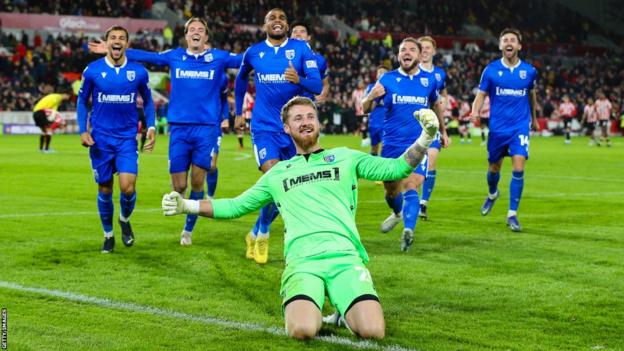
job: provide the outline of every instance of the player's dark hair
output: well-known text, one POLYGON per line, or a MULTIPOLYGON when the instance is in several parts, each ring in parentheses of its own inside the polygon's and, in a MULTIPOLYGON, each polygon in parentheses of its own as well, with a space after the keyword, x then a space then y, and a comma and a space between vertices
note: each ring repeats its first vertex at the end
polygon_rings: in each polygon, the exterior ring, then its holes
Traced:
POLYGON ((399 46, 406 42, 409 42, 415 44, 418 48, 419 52, 423 51, 422 50, 422 47, 420 42, 416 39, 412 37, 407 37, 403 39, 399 45, 399 46))
POLYGON ((310 99, 306 97, 299 96, 295 96, 288 101, 281 109, 281 115, 282 121, 285 125, 289 117, 290 110, 293 106, 304 105, 311 106, 318 115, 317 107, 314 102, 310 99))
POLYGON ((115 31, 124 31, 126 36, 126 40, 129 41, 129 35, 128 30, 123 27, 119 25, 115 25, 111 27, 110 27, 105 33, 104 39, 107 40, 110 33, 110 32, 115 31))
POLYGON ((305 28, 307 33, 309 36, 312 35, 311 29, 309 25, 305 22, 299 21, 297 21, 289 25, 292 31, 296 26, 300 26, 305 28))
POLYGON ((267 12, 264 18, 264 23, 268 22, 267 21, 267 18, 268 14, 274 11, 281 11, 286 17, 286 21, 288 21, 288 16, 284 10, 282 8, 276 7, 277 8, 273 8, 268 11, 267 12))
POLYGON ((184 34, 187 34, 189 25, 194 22, 199 22, 205 27, 206 33, 207 35, 211 34, 209 32, 207 21, 202 18, 198 17, 192 17, 185 23, 184 28, 184 34))
POLYGON ((522 41, 522 36, 519 30, 515 28, 509 27, 502 30, 499 36, 499 41, 504 35, 509 34, 514 34, 517 38, 519 43, 523 42, 522 41))

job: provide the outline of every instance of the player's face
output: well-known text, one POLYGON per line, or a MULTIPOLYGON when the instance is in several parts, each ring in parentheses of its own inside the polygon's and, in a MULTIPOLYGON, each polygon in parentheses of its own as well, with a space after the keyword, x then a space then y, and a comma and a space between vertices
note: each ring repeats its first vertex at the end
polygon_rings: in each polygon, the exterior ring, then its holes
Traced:
POLYGON ((292 28, 291 38, 293 38, 306 41, 307 43, 310 39, 310 37, 305 26, 296 26, 292 28))
POLYGON ((423 41, 422 40, 421 45, 422 50, 420 56, 420 62, 427 63, 431 63, 432 59, 435 54, 435 48, 434 48, 432 43, 428 41, 423 41))
POLYGON ((125 31, 121 30, 114 30, 109 33, 106 42, 108 53, 112 59, 116 61, 121 59, 124 55, 126 49, 128 45, 128 39, 125 31))
POLYGON ((185 39, 189 48, 193 49, 204 50, 204 44, 207 42, 208 38, 207 32, 205 27, 202 23, 198 21, 194 21, 188 25, 187 32, 185 35, 185 39))
POLYGON ((415 43, 411 42, 403 42, 399 48, 398 60, 401 67, 405 72, 410 72, 418 65, 419 61, 420 52, 418 47, 415 43))
POLYGON ((287 34, 288 30, 288 24, 286 15, 283 11, 279 10, 271 10, 265 17, 264 29, 267 33, 270 38, 278 40, 285 38, 287 34))
POLYGON ((521 48, 521 44, 520 44, 519 39, 515 34, 511 33, 507 33, 500 38, 499 45, 499 49, 503 52, 503 56, 509 59, 516 57, 521 48))
POLYGON ((285 132, 290 135, 295 143, 304 149, 315 144, 318 140, 320 131, 320 127, 317 113, 310 105, 295 105, 290 108, 289 117, 284 127, 285 132))

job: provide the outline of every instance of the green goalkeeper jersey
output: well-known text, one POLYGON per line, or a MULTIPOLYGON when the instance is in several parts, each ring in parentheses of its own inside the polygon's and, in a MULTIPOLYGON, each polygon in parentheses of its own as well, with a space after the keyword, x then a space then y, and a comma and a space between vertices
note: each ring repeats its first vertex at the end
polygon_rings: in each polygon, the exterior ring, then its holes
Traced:
POLYGON ((260 178, 255 185, 234 199, 223 199, 213 200, 214 217, 223 219, 236 218, 256 210, 273 201, 277 206, 285 224, 284 253, 286 264, 293 260, 323 254, 341 253, 359 255, 366 264, 368 256, 361 242, 355 221, 359 178, 370 180, 397 180, 407 177, 413 169, 403 157, 389 159, 372 156, 362 152, 342 147, 329 150, 323 150, 307 155, 298 155, 289 160, 279 162, 260 178))

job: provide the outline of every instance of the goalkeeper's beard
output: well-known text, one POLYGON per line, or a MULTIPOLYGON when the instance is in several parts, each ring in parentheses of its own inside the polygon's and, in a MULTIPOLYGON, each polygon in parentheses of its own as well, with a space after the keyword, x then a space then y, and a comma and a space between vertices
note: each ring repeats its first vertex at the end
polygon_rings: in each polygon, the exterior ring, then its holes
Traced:
POLYGON ((291 135, 295 144, 300 148, 304 150, 306 150, 310 148, 315 145, 318 141, 320 131, 316 130, 311 134, 306 136, 296 135, 291 135))

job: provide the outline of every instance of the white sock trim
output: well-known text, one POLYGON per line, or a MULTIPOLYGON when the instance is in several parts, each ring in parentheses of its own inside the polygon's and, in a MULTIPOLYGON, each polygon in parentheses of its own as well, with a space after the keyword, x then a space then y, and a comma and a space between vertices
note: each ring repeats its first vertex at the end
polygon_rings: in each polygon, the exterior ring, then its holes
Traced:
POLYGON ((113 237, 113 231, 109 231, 111 232, 104 232, 104 236, 105 238, 109 238, 113 237))

